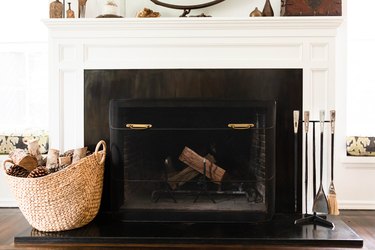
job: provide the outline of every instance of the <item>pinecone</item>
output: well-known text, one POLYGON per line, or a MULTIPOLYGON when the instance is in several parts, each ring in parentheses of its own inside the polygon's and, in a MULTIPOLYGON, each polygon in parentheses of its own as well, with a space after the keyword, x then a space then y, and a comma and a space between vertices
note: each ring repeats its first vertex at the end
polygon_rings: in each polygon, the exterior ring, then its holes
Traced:
POLYGON ((35 178, 44 176, 49 174, 49 172, 46 168, 42 166, 38 166, 38 167, 31 171, 27 177, 28 178, 35 178))
POLYGON ((60 155, 60 157, 64 157, 68 156, 73 157, 74 151, 75 150, 69 150, 60 155))
POLYGON ((8 169, 7 169, 6 173, 9 175, 17 177, 21 177, 25 178, 29 175, 29 171, 28 171, 22 167, 21 167, 17 165, 13 165, 8 169))
POLYGON ((55 167, 49 168, 49 172, 51 173, 54 173, 59 171, 65 168, 71 164, 66 164, 60 165, 56 164, 58 165, 53 166, 55 167))

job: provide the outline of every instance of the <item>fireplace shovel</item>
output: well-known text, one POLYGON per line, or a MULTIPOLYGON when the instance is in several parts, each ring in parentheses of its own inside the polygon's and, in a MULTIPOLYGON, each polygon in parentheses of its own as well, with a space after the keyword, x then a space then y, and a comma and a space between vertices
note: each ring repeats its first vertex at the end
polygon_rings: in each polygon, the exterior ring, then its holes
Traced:
POLYGON ((324 122, 324 118, 325 114, 323 110, 321 111, 320 112, 320 125, 321 129, 320 136, 320 184, 318 192, 313 203, 313 212, 316 213, 324 214, 328 214, 328 202, 324 191, 322 182, 323 176, 323 142, 324 122))

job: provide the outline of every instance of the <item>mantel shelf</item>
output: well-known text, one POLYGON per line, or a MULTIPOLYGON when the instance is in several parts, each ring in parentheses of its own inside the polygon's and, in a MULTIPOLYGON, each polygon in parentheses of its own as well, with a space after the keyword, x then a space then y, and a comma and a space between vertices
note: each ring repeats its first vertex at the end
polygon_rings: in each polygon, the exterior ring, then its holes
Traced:
POLYGON ((141 28, 154 30, 155 29, 216 29, 229 30, 234 28, 239 29, 268 29, 272 30, 277 29, 303 29, 310 30, 312 29, 335 30, 339 27, 343 20, 341 16, 313 17, 261 17, 221 18, 136 18, 97 18, 75 19, 44 19, 43 21, 49 29, 68 29, 72 30, 79 29, 87 29, 94 28, 99 29, 103 28, 130 29, 137 29, 141 28))

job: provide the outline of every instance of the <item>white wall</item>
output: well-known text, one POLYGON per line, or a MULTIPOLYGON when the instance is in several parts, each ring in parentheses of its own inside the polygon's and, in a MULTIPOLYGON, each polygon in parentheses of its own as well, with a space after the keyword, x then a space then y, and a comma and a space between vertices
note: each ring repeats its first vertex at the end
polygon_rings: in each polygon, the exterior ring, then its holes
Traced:
MULTIPOLYGON (((338 113, 342 118, 343 124, 337 124, 338 129, 344 129, 346 135, 360 135, 375 136, 375 134, 369 134, 371 130, 375 132, 375 126, 372 122, 374 119, 373 108, 372 108, 375 97, 375 92, 370 91, 375 85, 367 86, 368 82, 360 81, 361 77, 360 74, 356 74, 353 80, 348 77, 348 71, 347 62, 348 58, 347 39, 347 26, 348 28, 347 8, 348 0, 344 0, 343 3, 344 21, 338 34, 337 48, 340 52, 338 55, 337 75, 338 81, 337 94, 342 96, 338 99, 337 107, 346 107, 346 112, 342 114, 338 113), (366 131, 361 133, 360 131, 366 131)), ((345 157, 345 138, 337 138, 336 161, 335 181, 338 200, 340 208, 353 209, 375 209, 375 158, 358 157, 345 157)), ((375 55, 375 47, 372 46, 372 51, 361 54, 361 59, 357 64, 365 67, 374 64, 370 62, 369 54, 375 55)), ((372 9, 368 9, 358 8, 358 14, 370 18, 372 9)), ((368 22, 363 22, 358 29, 365 30, 373 29, 371 20, 369 18, 368 22)), ((358 3, 358 5, 363 7, 365 5, 358 3)), ((370 72, 373 71, 373 66, 371 67, 370 72)))

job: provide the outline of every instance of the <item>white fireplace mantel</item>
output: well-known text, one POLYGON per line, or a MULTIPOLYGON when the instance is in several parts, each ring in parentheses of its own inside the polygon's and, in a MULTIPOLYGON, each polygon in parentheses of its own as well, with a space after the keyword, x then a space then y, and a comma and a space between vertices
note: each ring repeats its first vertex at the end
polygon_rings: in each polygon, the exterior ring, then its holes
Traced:
POLYGON ((318 110, 335 108, 335 41, 337 30, 342 21, 342 17, 261 17, 259 18, 176 18, 142 19, 133 18, 117 19, 47 19, 43 21, 49 29, 50 69, 49 79, 50 83, 50 118, 51 146, 62 150, 82 146, 83 142, 83 69, 180 68, 303 68, 303 109, 311 111, 317 118, 318 110))
MULTIPOLYGON (((189 68, 298 68, 303 69, 303 110, 310 110, 312 119, 318 119, 319 109, 327 110, 336 109, 338 114, 345 114, 345 105, 338 105, 345 97, 338 91, 336 79, 336 37, 338 28, 342 22, 342 17, 261 17, 257 18, 176 18, 142 19, 133 18, 117 19, 48 19, 43 21, 49 30, 50 69, 49 67, 50 95, 50 146, 62 150, 81 147, 84 143, 84 69, 118 69, 189 68)), ((337 129, 337 141, 335 150, 336 156, 341 157, 345 152, 345 129, 337 129)), ((345 115, 337 115, 337 120, 345 124, 345 115)), ((324 156, 325 162, 330 161, 328 149, 324 156)), ((328 183, 326 173, 323 181, 328 183)), ((103 113, 103 119, 107 119, 107 115, 103 113)))

